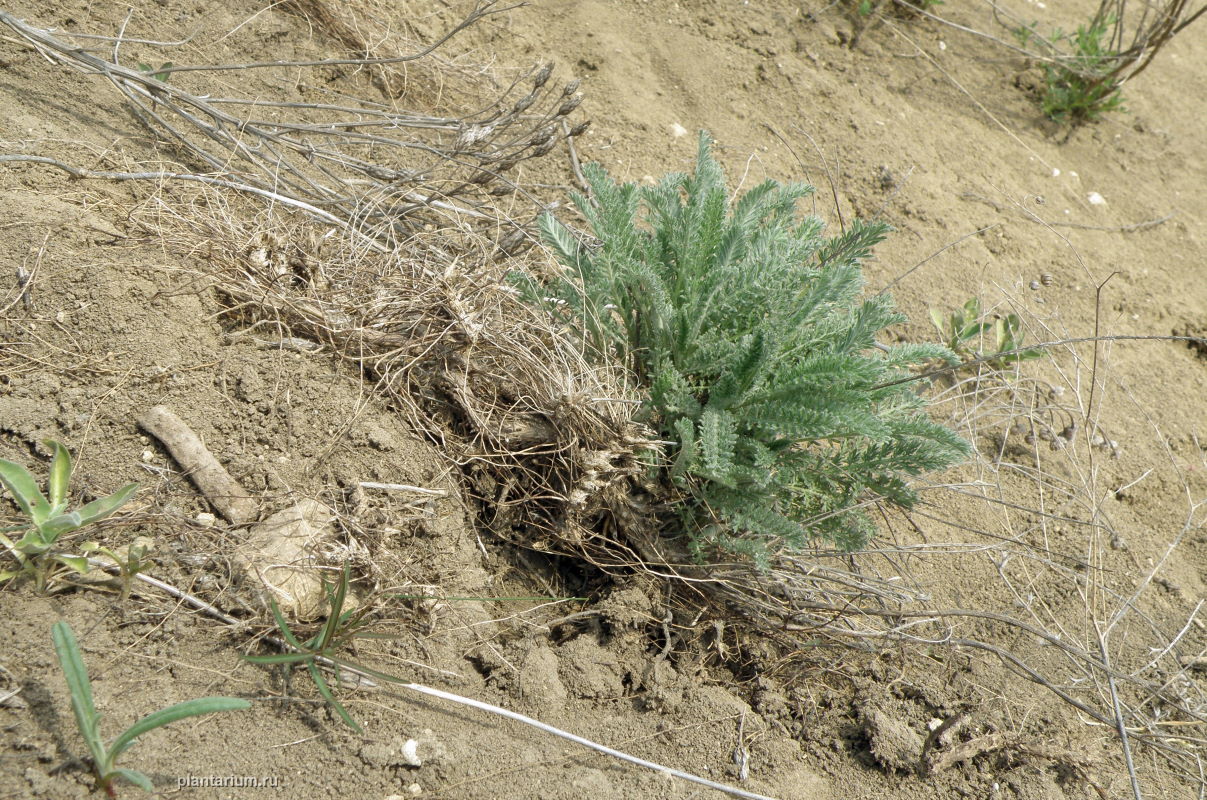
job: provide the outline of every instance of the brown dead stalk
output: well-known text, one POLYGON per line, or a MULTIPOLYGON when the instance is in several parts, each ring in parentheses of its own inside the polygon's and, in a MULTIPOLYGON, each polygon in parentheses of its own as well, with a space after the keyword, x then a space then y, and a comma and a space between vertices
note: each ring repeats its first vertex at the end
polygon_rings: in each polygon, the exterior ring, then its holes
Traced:
MULTIPOLYGON (((496 237, 522 235, 521 226, 498 208, 497 197, 513 194, 517 188, 505 175, 523 161, 546 155, 563 135, 560 125, 580 104, 576 81, 561 87, 551 83, 551 64, 522 74, 487 102, 459 114, 439 116, 397 107, 396 102, 381 103, 324 91, 317 79, 301 101, 266 100, 252 78, 268 79, 337 66, 375 67, 415 62, 429 56, 458 32, 487 17, 508 10, 491 0, 477 4, 449 33, 413 54, 384 58, 354 58, 213 65, 176 65, 151 73, 119 63, 117 47, 107 58, 0 10, 0 22, 51 61, 87 75, 101 76, 116 88, 131 110, 157 137, 175 147, 187 168, 138 176, 149 178, 179 178, 188 173, 307 208, 383 243, 406 238, 426 224, 468 225, 492 231, 496 237), (244 72, 249 90, 243 95, 213 96, 214 82, 208 75, 244 72)), ((571 136, 582 134, 588 124, 582 121, 568 129, 571 136)))

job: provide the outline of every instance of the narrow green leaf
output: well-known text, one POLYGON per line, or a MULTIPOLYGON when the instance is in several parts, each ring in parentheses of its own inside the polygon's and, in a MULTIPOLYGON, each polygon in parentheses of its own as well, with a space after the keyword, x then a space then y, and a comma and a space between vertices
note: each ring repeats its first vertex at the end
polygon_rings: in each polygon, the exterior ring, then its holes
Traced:
POLYGON ((333 643, 342 620, 343 608, 346 598, 350 580, 350 572, 349 561, 344 561, 340 579, 333 593, 328 586, 328 597, 330 604, 330 609, 328 617, 315 642, 314 649, 321 654, 333 643))
POLYGON ((251 656, 253 655, 243 655, 242 658, 250 663, 263 664, 273 664, 298 663, 311 660, 314 658, 313 654, 307 653, 289 652, 291 653, 285 653, 251 656))
POLYGON ((124 768, 114 768, 105 778, 105 780, 110 780, 114 777, 120 777, 149 793, 154 792, 155 789, 149 778, 144 774, 135 770, 124 768))
POLYGON ((573 269, 577 269, 580 253, 580 246, 578 241, 566 226, 559 221, 551 214, 546 213, 541 215, 538 220, 538 226, 544 242, 553 249, 564 266, 573 269))
POLYGON ((50 516, 51 505, 39 489, 33 475, 21 465, 11 461, 0 459, 0 482, 8 491, 21 509, 35 526, 39 524, 50 516))
POLYGON ((66 566, 79 574, 87 574, 90 568, 87 557, 74 556, 70 556, 62 554, 54 554, 54 560, 66 566))
POLYGON ((674 423, 674 430, 678 437, 680 446, 673 465, 671 475, 672 479, 677 480, 689 473, 695 467, 697 452, 697 442, 695 434, 695 426, 692 420, 686 417, 681 417, 674 423))
POLYGON ((726 412, 708 408, 701 415, 700 440, 702 455, 709 478, 725 485, 732 485, 731 470, 733 462, 733 451, 737 436, 732 417, 726 412))
POLYGON ((99 764, 105 763, 105 749, 99 733, 100 716, 95 707, 89 678, 74 633, 66 621, 58 621, 52 627, 52 637, 57 656, 71 696, 71 703, 78 728, 94 759, 99 764))
POLYGON ((269 598, 270 608, 279 630, 290 646, 299 651, 305 651, 307 648, 302 645, 293 633, 291 629, 273 598, 269 598))
POLYGON ((58 538, 63 534, 80 528, 84 523, 78 511, 58 515, 46 520, 42 525, 38 526, 43 545, 47 548, 54 545, 58 538))
POLYGON ((344 707, 334 696, 316 664, 312 661, 307 666, 321 696, 330 704, 345 723, 358 733, 363 734, 363 729, 350 715, 344 707))
POLYGON ((114 493, 106 497, 95 500, 81 507, 76 512, 80 518, 80 525, 87 525, 104 519, 114 513, 129 500, 139 487, 139 483, 131 483, 122 487, 114 493))
POLYGON ((411 681, 370 668, 355 662, 351 662, 340 658, 331 658, 330 660, 341 667, 353 669, 388 683, 401 684, 406 684, 411 682, 411 681))
POLYGON ((51 448, 53 452, 48 480, 49 501, 51 506, 50 515, 60 514, 66 506, 70 478, 72 471, 72 460, 69 451, 60 443, 54 440, 47 440, 43 443, 51 448))
POLYGON ((149 714, 121 734, 114 740, 109 749, 110 757, 115 758, 123 752, 140 736, 154 729, 185 718, 224 711, 242 710, 250 708, 250 703, 244 699, 229 697, 208 697, 185 701, 149 714))

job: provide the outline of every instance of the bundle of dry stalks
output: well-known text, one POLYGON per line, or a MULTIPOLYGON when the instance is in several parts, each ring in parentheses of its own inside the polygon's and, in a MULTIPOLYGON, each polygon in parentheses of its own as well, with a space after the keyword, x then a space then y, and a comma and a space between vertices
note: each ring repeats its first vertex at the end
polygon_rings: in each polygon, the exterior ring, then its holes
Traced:
MULTIPOLYGON (((1101 27, 1107 34, 1101 44, 1105 69, 1082 77, 1105 84, 1119 86, 1142 73, 1172 38, 1207 13, 1207 5, 1196 6, 1191 0, 1163 0, 1133 4, 1123 0, 1101 0, 1084 29, 1093 30, 1101 27)), ((1021 16, 995 0, 990 2, 995 20, 1016 36, 1026 32, 1026 42, 1021 46, 947 20, 927 10, 928 3, 921 3, 914 0, 892 0, 896 5, 959 30, 987 39, 1036 61, 1078 71, 1079 54, 1065 52, 1059 42, 1049 39, 1036 29, 1034 20, 1021 16)))
MULTIPOLYGON (((392 97, 385 104, 327 90, 322 79, 298 80, 298 75, 341 66, 369 69, 420 61, 461 30, 490 15, 506 11, 491 0, 478 5, 446 35, 414 54, 387 58, 322 59, 308 62, 271 61, 220 65, 168 65, 149 71, 121 64, 120 32, 107 58, 0 11, 0 21, 53 62, 107 79, 156 138, 174 147, 185 166, 180 172, 102 173, 56 163, 76 176, 189 180, 238 189, 301 210, 362 237, 381 250, 451 216, 461 225, 494 230, 502 249, 514 248, 525 238, 522 226, 499 209, 498 197, 512 194, 519 188, 504 175, 522 161, 547 155, 562 136, 562 124, 578 107, 577 81, 560 87, 550 83, 552 64, 522 75, 488 101, 458 116, 441 116, 400 108, 392 97), (241 96, 213 96, 217 75, 252 72, 290 80, 300 96, 296 101, 267 100, 251 89, 241 96)), ((585 132, 588 122, 566 127, 571 137, 585 132)))

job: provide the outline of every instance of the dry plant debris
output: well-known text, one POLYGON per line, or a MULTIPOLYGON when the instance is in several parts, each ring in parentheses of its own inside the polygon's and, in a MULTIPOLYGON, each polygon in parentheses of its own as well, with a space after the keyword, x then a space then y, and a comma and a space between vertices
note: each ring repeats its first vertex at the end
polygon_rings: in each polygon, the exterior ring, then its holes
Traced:
MULTIPOLYGON (((166 446, 173 457, 210 503, 234 525, 249 528, 232 555, 245 577, 264 589, 281 610, 292 619, 306 621, 318 618, 327 606, 323 571, 341 560, 329 552, 334 548, 333 511, 315 499, 302 498, 258 521, 261 512, 260 505, 218 462, 197 435, 177 416, 165 406, 155 406, 140 417, 139 424, 166 446)), ((355 608, 355 599, 349 596, 347 608, 355 608)))

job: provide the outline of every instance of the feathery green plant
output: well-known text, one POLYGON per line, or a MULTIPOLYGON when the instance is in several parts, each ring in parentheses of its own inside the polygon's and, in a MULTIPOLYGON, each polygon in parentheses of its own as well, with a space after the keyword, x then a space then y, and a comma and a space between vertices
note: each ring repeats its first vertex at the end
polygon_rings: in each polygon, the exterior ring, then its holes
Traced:
POLYGON ((52 626, 53 643, 71 696, 71 703, 78 728, 90 751, 99 789, 104 789, 110 797, 117 797, 112 782, 120 777, 149 792, 154 792, 154 787, 147 776, 135 770, 115 766, 115 760, 141 736, 154 729, 185 718, 222 711, 247 709, 251 705, 244 699, 228 697, 208 697, 186 701, 154 712, 141 719, 106 745, 100 734, 99 725, 101 716, 94 705, 91 684, 73 632, 65 621, 59 621, 52 626))
POLYGON ((863 284, 860 263, 889 230, 885 224, 857 222, 841 235, 825 239, 821 220, 796 214, 798 201, 813 192, 811 186, 766 181, 731 200, 707 133, 701 132, 695 173, 666 175, 655 187, 616 184, 598 164, 585 168, 595 202, 577 194, 573 199, 593 229, 598 245, 586 246, 551 215, 541 218, 542 233, 566 270, 548 285, 517 275, 525 295, 579 328, 596 354, 624 361, 648 391, 647 418, 676 444, 662 476, 688 495, 681 517, 690 545, 700 558, 725 550, 763 560, 777 547, 800 548, 819 538, 850 550, 865 545, 874 530, 863 508, 877 496, 906 507, 918 499, 906 478, 953 464, 969 451, 963 439, 924 416, 924 400, 906 384, 888 385, 910 374, 907 367, 937 358, 955 360, 949 348, 929 344, 881 346, 874 337, 886 327, 904 321, 886 293, 859 299, 863 284))

